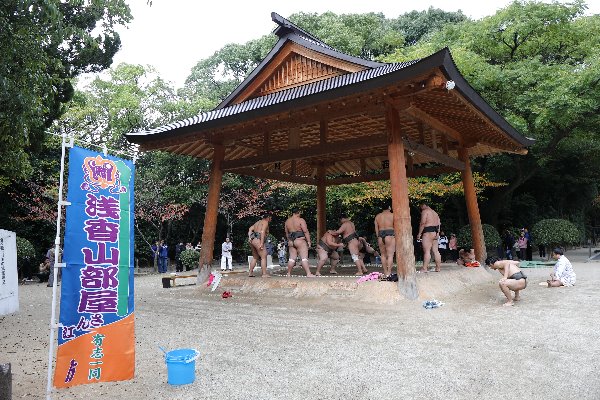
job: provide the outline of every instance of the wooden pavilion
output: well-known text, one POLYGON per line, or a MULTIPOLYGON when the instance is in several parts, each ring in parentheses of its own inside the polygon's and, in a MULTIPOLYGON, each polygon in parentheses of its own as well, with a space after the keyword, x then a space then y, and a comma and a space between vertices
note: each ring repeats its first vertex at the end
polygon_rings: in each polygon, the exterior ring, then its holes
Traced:
POLYGON ((142 151, 158 150, 212 160, 202 240, 201 264, 206 267, 212 262, 220 191, 223 171, 295 183, 317 185, 317 235, 321 238, 326 228, 326 186, 390 179, 400 292, 407 298, 417 298, 414 254, 408 195, 407 177, 461 171, 476 258, 482 261, 486 255, 482 228, 470 164, 470 157, 506 152, 524 154, 531 141, 521 135, 480 97, 459 73, 448 49, 443 49, 426 58, 400 63, 378 63, 341 53, 276 13, 271 13, 279 39, 273 49, 243 82, 214 110, 158 128, 127 134, 127 140, 140 145, 142 151))

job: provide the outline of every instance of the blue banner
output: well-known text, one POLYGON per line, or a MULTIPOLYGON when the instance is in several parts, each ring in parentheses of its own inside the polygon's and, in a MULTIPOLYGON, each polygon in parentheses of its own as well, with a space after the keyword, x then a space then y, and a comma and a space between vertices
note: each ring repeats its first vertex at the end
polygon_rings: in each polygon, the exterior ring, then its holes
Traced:
POLYGON ((134 370, 134 220, 134 167, 133 162, 75 147, 69 151, 68 200, 71 204, 67 208, 63 260, 66 265, 62 272, 62 285, 61 290, 57 364, 54 382, 55 387, 66 387, 90 382, 132 379, 134 370))

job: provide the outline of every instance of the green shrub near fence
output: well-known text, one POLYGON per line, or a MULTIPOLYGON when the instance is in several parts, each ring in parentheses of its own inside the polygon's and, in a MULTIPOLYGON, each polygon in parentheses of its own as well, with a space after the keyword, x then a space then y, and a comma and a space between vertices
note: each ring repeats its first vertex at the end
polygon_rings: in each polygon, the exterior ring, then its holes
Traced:
POLYGON ((533 244, 543 244, 552 248, 558 246, 563 247, 569 245, 574 245, 579 243, 581 239, 581 233, 575 224, 565 219, 544 219, 533 225, 531 232, 533 244))

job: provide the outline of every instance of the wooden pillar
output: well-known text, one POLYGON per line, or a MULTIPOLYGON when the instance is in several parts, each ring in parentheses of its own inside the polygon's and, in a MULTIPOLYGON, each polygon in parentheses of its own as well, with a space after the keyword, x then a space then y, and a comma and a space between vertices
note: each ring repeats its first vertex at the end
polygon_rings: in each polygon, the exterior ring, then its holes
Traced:
POLYGON ((487 255, 481 220, 477 200, 470 162, 468 149, 462 146, 458 148, 458 158, 465 163, 465 169, 461 172, 467 210, 471 232, 474 251, 477 260, 483 263, 487 255))
MULTIPOLYGON (((216 229, 218 212, 219 200, 223 172, 221 167, 224 156, 224 146, 219 144, 214 145, 213 157, 210 169, 210 174, 205 216, 203 228, 201 253, 200 262, 201 271, 208 270, 212 264, 216 229)), ((201 283, 204 279, 200 280, 201 274, 199 272, 198 279, 201 283)))
MULTIPOLYGON (((326 224, 326 167, 321 163, 317 165, 317 238, 313 239, 316 245, 327 229, 326 224)), ((328 122, 325 120, 320 120, 320 144, 325 145, 328 140, 328 122)))
POLYGON ((324 234, 326 230, 326 193, 325 170, 325 165, 318 165, 317 168, 317 238, 313 238, 314 246, 324 234))
POLYGON ((415 261, 409 201, 408 192, 408 186, 403 142, 398 111, 388 104, 386 111, 386 119, 388 143, 388 152, 393 214, 393 221, 395 236, 398 282, 400 293, 406 298, 415 300, 418 296, 418 290, 416 279, 415 261))

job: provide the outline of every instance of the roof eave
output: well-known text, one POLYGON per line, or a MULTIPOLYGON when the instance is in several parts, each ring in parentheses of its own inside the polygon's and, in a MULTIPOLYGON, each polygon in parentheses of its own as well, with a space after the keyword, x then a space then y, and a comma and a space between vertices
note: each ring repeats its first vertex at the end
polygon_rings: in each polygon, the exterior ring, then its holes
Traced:
MULTIPOLYGON (((169 138, 203 130, 215 129, 223 126, 247 121, 259 117, 286 111, 293 108, 303 107, 345 96, 364 90, 371 90, 385 87, 401 80, 408 79, 426 72, 434 68, 441 68, 448 78, 455 81, 457 90, 468 100, 517 143, 524 147, 530 147, 534 142, 521 134, 501 116, 467 83, 458 70, 447 47, 427 57, 422 59, 414 64, 382 76, 329 90, 271 105, 231 115, 197 124, 185 126, 161 133, 161 138, 169 138)), ((135 143, 141 144, 155 140, 155 133, 150 135, 139 132, 126 135, 127 139, 135 143)))

